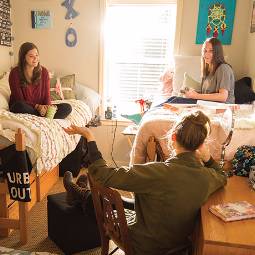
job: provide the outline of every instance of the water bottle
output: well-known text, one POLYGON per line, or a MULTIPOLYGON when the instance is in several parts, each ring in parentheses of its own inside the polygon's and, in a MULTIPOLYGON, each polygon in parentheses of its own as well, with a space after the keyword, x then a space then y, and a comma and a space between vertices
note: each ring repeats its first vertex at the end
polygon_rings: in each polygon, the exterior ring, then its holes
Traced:
POLYGON ((117 108, 115 104, 113 107, 112 114, 112 118, 115 119, 117 118, 117 108))

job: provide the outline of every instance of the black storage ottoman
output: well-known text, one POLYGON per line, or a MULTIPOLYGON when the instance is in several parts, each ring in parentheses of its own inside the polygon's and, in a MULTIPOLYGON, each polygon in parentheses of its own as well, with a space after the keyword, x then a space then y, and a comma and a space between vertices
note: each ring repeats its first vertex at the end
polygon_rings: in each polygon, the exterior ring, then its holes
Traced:
POLYGON ((58 247, 66 254, 72 254, 78 252, 83 251, 94 248, 100 246, 100 236, 97 225, 95 216, 93 210, 93 204, 91 196, 89 196, 87 203, 88 212, 86 214, 83 212, 81 207, 75 206, 71 206, 66 203, 66 192, 61 193, 48 195, 47 199, 48 199, 47 207, 48 215, 48 235, 51 240, 55 242, 58 247))

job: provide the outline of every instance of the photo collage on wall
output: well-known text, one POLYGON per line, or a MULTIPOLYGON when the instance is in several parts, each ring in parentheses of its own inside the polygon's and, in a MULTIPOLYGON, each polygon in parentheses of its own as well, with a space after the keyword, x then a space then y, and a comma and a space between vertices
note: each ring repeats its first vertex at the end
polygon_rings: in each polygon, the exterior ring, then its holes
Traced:
POLYGON ((8 46, 11 47, 11 29, 10 10, 10 0, 0 0, 0 45, 8 46))

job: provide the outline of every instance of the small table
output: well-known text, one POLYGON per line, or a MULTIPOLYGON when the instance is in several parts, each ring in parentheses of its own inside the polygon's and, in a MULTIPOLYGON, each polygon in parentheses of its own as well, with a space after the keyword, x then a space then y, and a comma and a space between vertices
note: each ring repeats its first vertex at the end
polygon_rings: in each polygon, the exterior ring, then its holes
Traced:
POLYGON ((213 194, 205 204, 201 207, 201 222, 198 236, 197 249, 194 254, 199 255, 228 255, 232 254, 239 255, 255 255, 255 219, 249 219, 231 222, 225 222, 213 215, 208 209, 211 205, 215 204, 245 200, 255 205, 255 192, 248 183, 248 178, 242 177, 234 176, 228 179, 228 184, 222 189, 213 194))
POLYGON ((138 126, 136 125, 130 125, 126 127, 121 133, 125 136, 126 136, 129 144, 132 149, 132 147, 133 141, 136 134, 137 134, 138 126))

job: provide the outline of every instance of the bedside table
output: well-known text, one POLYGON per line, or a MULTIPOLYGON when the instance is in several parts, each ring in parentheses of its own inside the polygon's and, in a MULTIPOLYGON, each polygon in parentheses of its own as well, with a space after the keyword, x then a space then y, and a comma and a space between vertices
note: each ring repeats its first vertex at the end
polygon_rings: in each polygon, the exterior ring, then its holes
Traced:
POLYGON ((127 137, 128 142, 131 148, 132 148, 132 146, 136 133, 137 135, 138 126, 136 125, 130 125, 128 126, 120 133, 127 137))

